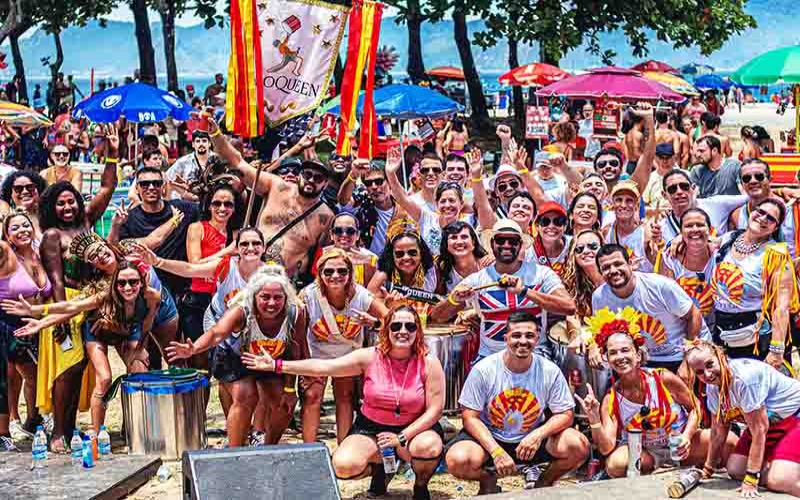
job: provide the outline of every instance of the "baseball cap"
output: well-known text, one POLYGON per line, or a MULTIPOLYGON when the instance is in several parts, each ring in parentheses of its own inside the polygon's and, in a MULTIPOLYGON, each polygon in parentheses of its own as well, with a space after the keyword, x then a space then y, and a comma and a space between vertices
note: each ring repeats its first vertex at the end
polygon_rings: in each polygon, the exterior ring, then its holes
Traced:
POLYGON ((190 84, 186 86, 186 90, 190 90, 188 91, 194 90, 194 86, 191 84, 190 84))
POLYGON ((492 236, 500 234, 511 234, 522 235, 522 231, 518 223, 510 219, 503 218, 498 220, 492 227, 492 236))
POLYGON ((632 195, 639 200, 640 196, 637 183, 633 181, 629 180, 621 180, 615 185, 611 192, 611 198, 617 194, 622 192, 626 192, 632 195))
POLYGON ((307 169, 313 169, 321 172, 327 175, 331 174, 329 167, 321 161, 312 159, 309 159, 302 161, 299 168, 301 171, 307 169))
POLYGON ((655 153, 657 157, 671 157, 675 154, 673 145, 670 143, 659 143, 656 147, 655 153))
POLYGON ((491 190, 495 190, 495 185, 497 180, 501 177, 507 175, 512 175, 518 178, 522 183, 522 180, 518 172, 512 165, 506 164, 501 164, 498 168, 495 175, 489 181, 489 186, 491 190))
POLYGON ((542 164, 549 165, 549 162, 552 156, 551 152, 545 151, 539 151, 535 153, 534 160, 534 167, 537 167, 542 164))
POLYGON ((549 212, 554 212, 560 214, 558 215, 567 216, 567 213, 564 207, 560 204, 554 201, 547 201, 540 206, 537 210, 537 219, 542 215, 549 212))

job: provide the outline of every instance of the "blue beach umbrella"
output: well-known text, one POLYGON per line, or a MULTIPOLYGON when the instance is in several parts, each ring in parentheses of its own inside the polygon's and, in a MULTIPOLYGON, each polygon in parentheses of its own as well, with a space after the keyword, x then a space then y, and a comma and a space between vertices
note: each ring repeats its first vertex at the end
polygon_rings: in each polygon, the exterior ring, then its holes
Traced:
POLYGON ((178 120, 184 121, 190 119, 190 113, 194 110, 190 104, 183 101, 166 91, 150 85, 139 83, 132 83, 95 94, 79 103, 72 113, 74 117, 79 119, 85 117, 94 122, 103 123, 113 122, 124 116, 128 121, 138 123, 151 123, 161 121, 170 116, 178 120))
MULTIPOLYGON (((375 111, 378 116, 400 119, 414 119, 426 117, 432 119, 444 117, 462 110, 464 106, 434 90, 421 86, 398 84, 393 84, 381 88, 374 91, 374 97, 375 111)), ((362 115, 364 99, 362 94, 358 101, 357 108, 357 115, 362 115)), ((327 111, 333 114, 341 114, 340 106, 335 106, 327 111)))
POLYGON ((714 74, 706 74, 697 77, 694 82, 694 85, 699 88, 708 89, 715 89, 728 90, 734 83, 721 77, 721 76, 714 74))

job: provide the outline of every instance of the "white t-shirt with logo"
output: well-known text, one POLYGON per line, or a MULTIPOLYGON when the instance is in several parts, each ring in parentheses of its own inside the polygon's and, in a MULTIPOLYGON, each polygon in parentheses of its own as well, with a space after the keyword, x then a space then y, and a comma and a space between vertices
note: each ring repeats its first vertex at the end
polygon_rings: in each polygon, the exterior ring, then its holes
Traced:
MULTIPOLYGON (((525 294, 517 295, 497 285, 477 291, 466 303, 480 313, 481 321, 479 356, 483 357, 503 350, 506 345, 504 339, 507 318, 512 312, 524 310, 533 314, 542 320, 540 326, 546 322, 546 312, 543 316, 541 306, 529 298, 525 294)), ((547 294, 563 288, 563 284, 557 274, 549 267, 526 260, 513 275, 520 277, 525 285, 533 287, 536 291, 547 294)), ((493 265, 467 276, 461 283, 466 286, 477 287, 497 282, 501 275, 493 265)), ((540 330, 540 336, 545 331, 540 330)))
MULTIPOLYGON (((729 392, 731 408, 739 408, 744 415, 762 407, 766 408, 768 415, 773 415, 784 418, 794 415, 800 408, 800 380, 793 379, 781 373, 762 361, 743 358, 745 359, 730 359, 728 363, 733 376, 733 383, 729 392)), ((707 385, 708 406, 712 414, 716 413, 719 406, 719 387, 714 385, 707 385)))
MULTIPOLYGON (((684 356, 682 347, 686 337, 687 321, 682 319, 690 310, 693 305, 691 298, 686 293, 675 281, 657 274, 634 272, 636 285, 631 295, 626 298, 621 298, 614 294, 610 286, 604 282, 592 295, 592 307, 595 312, 607 307, 613 312, 617 312, 629 305, 641 314, 639 325, 645 337, 650 359, 657 362, 669 362, 682 360, 684 356)), ((710 333, 704 321, 700 333, 700 338, 710 339, 710 333)))
POLYGON ((517 443, 544 422, 544 412, 547 407, 554 415, 574 409, 575 403, 566 381, 560 369, 555 364, 540 356, 534 354, 530 368, 526 372, 516 373, 509 370, 503 361, 503 350, 478 362, 471 370, 466 380, 459 399, 459 404, 469 409, 481 412, 481 420, 487 427, 495 439, 509 443, 517 443))

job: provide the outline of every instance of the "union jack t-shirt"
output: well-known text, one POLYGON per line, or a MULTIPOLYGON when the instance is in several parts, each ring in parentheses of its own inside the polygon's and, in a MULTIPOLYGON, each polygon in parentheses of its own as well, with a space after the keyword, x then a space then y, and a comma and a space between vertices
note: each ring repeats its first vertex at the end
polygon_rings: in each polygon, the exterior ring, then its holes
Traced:
MULTIPOLYGON (((481 316, 480 346, 478 355, 482 358, 500 351, 506 347, 504 337, 508 316, 513 312, 523 310, 534 314, 539 320, 540 325, 543 325, 542 310, 539 304, 529 298, 524 294, 518 295, 498 286, 478 290, 468 302, 481 316)), ((539 265, 533 261, 524 261, 519 270, 512 275, 520 277, 526 286, 531 286, 537 291, 548 294, 564 286, 555 272, 547 266, 539 265)), ((493 265, 466 277, 461 284, 472 287, 476 287, 499 281, 500 275, 493 265)), ((540 335, 544 334, 542 329, 540 335)))

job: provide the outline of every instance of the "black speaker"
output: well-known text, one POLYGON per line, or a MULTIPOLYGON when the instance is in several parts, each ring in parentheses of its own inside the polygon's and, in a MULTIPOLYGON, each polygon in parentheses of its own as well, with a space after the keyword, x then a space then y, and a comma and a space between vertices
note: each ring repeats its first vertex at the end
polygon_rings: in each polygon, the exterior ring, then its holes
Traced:
POLYGON ((183 500, 218 500, 289 499, 341 500, 327 447, 320 443, 300 444, 193 451, 183 452, 183 500))

